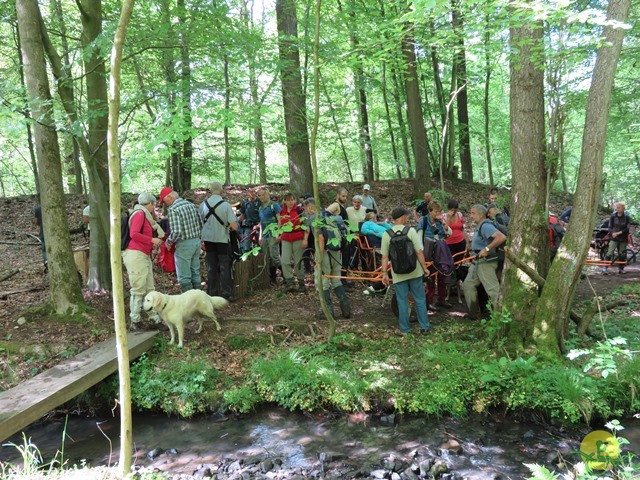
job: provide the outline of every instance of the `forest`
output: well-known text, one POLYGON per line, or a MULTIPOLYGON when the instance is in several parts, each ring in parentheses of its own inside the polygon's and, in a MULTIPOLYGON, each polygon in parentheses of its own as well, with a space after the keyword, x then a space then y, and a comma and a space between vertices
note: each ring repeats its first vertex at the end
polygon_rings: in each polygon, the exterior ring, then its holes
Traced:
MULTIPOLYGON (((368 182, 407 179, 407 196, 416 201, 428 190, 447 196, 445 182, 481 183, 507 190, 512 216, 507 247, 511 258, 501 288, 501 312, 495 312, 493 334, 508 359, 531 354, 555 360, 568 352, 568 332, 575 318, 573 302, 586 259, 598 208, 624 199, 631 215, 637 214, 640 128, 637 119, 638 0, 580 1, 536 1, 335 0, 330 2, 302 0, 249 1, 237 0, 146 0, 118 2, 107 0, 0 0, 1 23, 0 97, 0 193, 3 197, 36 196, 41 205, 49 262, 49 300, 53 313, 62 314, 82 310, 85 301, 76 281, 64 195, 86 194, 92 210, 88 291, 114 291, 114 306, 121 294, 121 268, 114 229, 119 224, 121 192, 157 192, 166 185, 181 193, 204 188, 214 179, 229 185, 284 183, 295 193, 318 192, 318 182, 368 182), (547 223, 551 195, 558 192, 572 193, 574 214, 554 263, 549 262, 547 223)), ((243 402, 256 403, 255 392, 241 391, 243 402)), ((121 312, 116 305, 116 333, 121 312)), ((612 412, 599 404, 603 417, 612 412)), ((407 402, 418 412, 424 406, 407 402)))

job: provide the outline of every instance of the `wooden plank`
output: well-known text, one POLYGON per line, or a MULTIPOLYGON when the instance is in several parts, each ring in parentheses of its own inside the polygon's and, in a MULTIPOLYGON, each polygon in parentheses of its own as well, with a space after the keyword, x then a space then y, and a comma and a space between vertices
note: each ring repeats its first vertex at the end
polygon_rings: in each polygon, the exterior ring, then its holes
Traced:
MULTIPOLYGON (((105 341, 95 345, 74 357, 0 394, 0 442, 4 440, 40 418, 46 413, 76 396, 99 382, 117 370, 117 362, 116 339, 113 337, 105 341)), ((158 332, 151 331, 147 332, 128 332, 128 344, 130 360, 135 359, 151 347, 158 332)))

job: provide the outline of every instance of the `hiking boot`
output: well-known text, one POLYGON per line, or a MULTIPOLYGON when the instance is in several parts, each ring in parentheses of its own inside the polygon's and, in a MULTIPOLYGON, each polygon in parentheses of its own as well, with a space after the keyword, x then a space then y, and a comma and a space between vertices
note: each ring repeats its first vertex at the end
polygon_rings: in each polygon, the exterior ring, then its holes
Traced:
POLYGON ((437 306, 447 308, 451 308, 453 305, 450 303, 446 301, 441 300, 436 303, 437 306))
POLYGON ((285 285, 284 288, 285 292, 290 293, 295 291, 296 289, 295 282, 294 284, 293 279, 290 279, 285 281, 285 285))
POLYGON ((434 313, 438 312, 438 308, 434 305, 429 303, 427 309, 430 312, 434 313))
POLYGON ((341 311, 343 318, 347 319, 351 318, 351 310, 350 303, 343 286, 334 287, 334 291, 338 297, 341 311))

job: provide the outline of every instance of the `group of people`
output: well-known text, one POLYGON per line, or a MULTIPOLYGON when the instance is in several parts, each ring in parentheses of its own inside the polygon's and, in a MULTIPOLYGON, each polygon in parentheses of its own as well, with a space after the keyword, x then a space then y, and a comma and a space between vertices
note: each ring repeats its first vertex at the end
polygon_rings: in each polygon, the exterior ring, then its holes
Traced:
MULTIPOLYGON (((316 274, 315 285, 322 290, 329 312, 334 315, 331 291, 336 295, 343 318, 351 318, 351 307, 347 293, 352 284, 344 278, 353 267, 355 242, 350 240, 348 233, 361 235, 379 256, 382 272, 381 291, 393 282, 398 308, 399 326, 402 333, 409 333, 409 292, 412 296, 421 333, 429 331, 428 312, 453 306, 447 300, 448 277, 431 260, 431 251, 425 255, 425 247, 435 242, 446 246, 452 258, 458 260, 465 256, 472 256, 462 288, 470 318, 479 318, 481 307, 488 301, 495 306, 499 296, 500 248, 505 242, 509 216, 508 208, 498 205, 497 191, 491 190, 487 203, 473 205, 469 215, 476 228, 470 239, 465 230, 465 219, 455 199, 447 200, 446 209, 427 192, 413 212, 403 207, 396 207, 386 219, 381 216, 370 186, 365 184, 361 193, 352 196, 348 206, 349 192, 343 187, 338 188, 333 202, 323 209, 316 208, 315 199, 308 194, 300 197, 288 192, 279 202, 266 187, 248 190, 248 197, 237 206, 237 214, 232 205, 222 197, 223 187, 219 181, 210 185, 211 195, 198 208, 169 187, 161 189, 158 200, 150 193, 141 193, 128 217, 130 241, 123 253, 123 259, 131 285, 130 316, 133 330, 139 324, 144 296, 154 288, 151 254, 162 243, 173 252, 178 283, 182 292, 202 288, 200 273, 200 253, 203 245, 207 267, 206 292, 212 296, 221 296, 233 302, 232 261, 229 253, 232 233, 237 232, 243 253, 259 244, 268 259, 270 280, 277 285, 279 271, 285 292, 306 292, 304 252, 314 248, 314 230, 319 236, 318 243, 322 252, 322 279, 316 274), (415 267, 411 271, 396 272, 390 258, 394 237, 404 233, 413 246, 415 267), (154 215, 156 205, 167 208, 168 230, 166 234, 154 215), (418 226, 406 229, 411 223, 418 226)), ((610 220, 611 238, 608 257, 612 258, 616 250, 625 251, 630 218, 620 202, 610 220)), ((151 320, 160 323, 158 314, 150 313, 151 320)), ((367 292, 380 291, 372 287, 367 292)), ((619 264, 621 274, 624 266, 619 264)))

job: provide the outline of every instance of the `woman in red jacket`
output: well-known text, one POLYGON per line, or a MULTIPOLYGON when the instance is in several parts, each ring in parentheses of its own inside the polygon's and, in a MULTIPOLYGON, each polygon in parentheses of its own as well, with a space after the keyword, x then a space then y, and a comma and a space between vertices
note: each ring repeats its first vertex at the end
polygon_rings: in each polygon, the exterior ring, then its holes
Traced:
POLYGON ((295 291, 296 287, 294 280, 294 269, 292 266, 292 260, 295 267, 295 275, 298 285, 298 290, 302 292, 306 290, 304 279, 304 266, 302 262, 303 250, 302 243, 304 236, 304 231, 302 228, 302 209, 296 205, 296 196, 292 193, 287 193, 284 197, 283 201, 284 205, 278 216, 281 234, 280 238, 281 242, 281 255, 282 271, 287 292, 295 291))
MULTIPOLYGON (((154 217, 154 206, 157 200, 151 193, 143 193, 138 196, 138 202, 134 207, 129 217, 130 242, 122 255, 129 279, 130 287, 130 310, 131 330, 136 330, 141 319, 141 313, 144 297, 149 292, 155 290, 151 254, 154 248, 162 243, 161 237, 164 237, 164 232, 154 217)), ((152 311, 149 316, 156 323, 162 323, 157 313, 152 311)))

